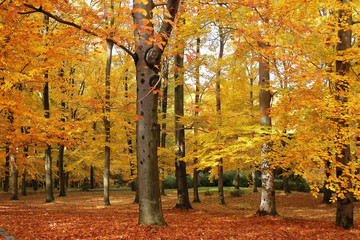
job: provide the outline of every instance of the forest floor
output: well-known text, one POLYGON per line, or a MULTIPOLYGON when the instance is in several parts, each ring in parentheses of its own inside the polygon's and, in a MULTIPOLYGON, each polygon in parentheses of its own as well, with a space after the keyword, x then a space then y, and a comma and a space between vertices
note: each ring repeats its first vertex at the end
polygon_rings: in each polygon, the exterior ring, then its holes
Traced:
POLYGON ((226 205, 217 205, 217 193, 215 189, 211 190, 214 194, 206 197, 203 188, 200 193, 201 203, 192 203, 193 209, 189 210, 174 209, 176 202, 176 190, 167 190, 167 195, 162 198, 164 216, 168 226, 164 227, 138 226, 138 205, 133 203, 135 193, 128 191, 112 191, 110 200, 112 205, 108 207, 102 205, 103 200, 102 192, 96 191, 91 192, 67 191, 67 197, 57 197, 55 203, 45 203, 45 196, 43 192, 31 193, 17 201, 10 201, 10 193, 0 193, 0 227, 16 239, 36 239, 40 240, 61 239, 182 239, 290 239, 360 239, 360 202, 356 202, 354 210, 355 220, 355 229, 349 230, 344 230, 335 226, 335 220, 336 204, 328 205, 321 203, 321 195, 316 199, 309 193, 294 192, 287 195, 277 191, 276 198, 278 217, 262 217, 254 215, 259 205, 260 199, 260 193, 252 193, 245 189, 247 193, 239 197, 231 197, 227 188, 225 197, 226 205))

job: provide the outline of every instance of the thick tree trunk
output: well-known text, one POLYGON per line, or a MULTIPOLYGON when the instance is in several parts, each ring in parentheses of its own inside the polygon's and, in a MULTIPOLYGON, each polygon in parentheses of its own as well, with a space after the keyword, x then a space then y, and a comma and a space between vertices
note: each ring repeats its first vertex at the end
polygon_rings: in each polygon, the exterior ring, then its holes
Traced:
POLYGON ((174 21, 180 5, 180 0, 168 0, 166 7, 170 15, 166 16, 160 28, 160 35, 162 38, 161 48, 155 45, 153 46, 148 44, 149 38, 154 36, 153 16, 152 11, 155 6, 152 0, 146 1, 146 3, 133 0, 133 5, 134 9, 139 8, 144 10, 147 14, 137 11, 133 13, 133 17, 134 23, 149 30, 144 31, 139 29, 135 29, 134 35, 137 40, 136 45, 135 59, 137 90, 137 113, 138 119, 136 128, 137 136, 137 158, 138 174, 139 196, 139 224, 162 225, 166 225, 162 211, 160 190, 159 187, 159 177, 157 151, 156 133, 158 126, 157 120, 158 94, 153 92, 149 92, 149 89, 158 90, 161 84, 158 72, 158 66, 160 66, 160 61, 168 40, 167 36, 170 36, 173 27, 169 21, 174 21))
MULTIPOLYGON (((223 187, 223 159, 221 158, 218 163, 218 200, 219 204, 225 204, 224 192, 223 187)), ((219 69, 218 73, 218 77, 216 83, 216 110, 219 116, 220 122, 221 125, 221 86, 220 81, 221 73, 221 69, 219 69)), ((225 44, 225 35, 223 27, 219 27, 220 46, 219 55, 219 59, 220 61, 223 57, 224 50, 225 44)))
MULTIPOLYGON (((10 157, 11 156, 7 155, 5 161, 5 172, 4 185, 4 189, 3 187, 4 192, 8 192, 9 191, 10 175, 9 169, 10 167, 10 157)), ((6 154, 9 154, 9 146, 6 146, 6 154)))
MULTIPOLYGON (((346 60, 336 60, 336 72, 341 80, 337 80, 335 84, 335 90, 336 92, 335 97, 339 104, 339 112, 343 112, 342 116, 346 114, 346 104, 348 100, 346 95, 349 91, 349 84, 347 80, 344 76, 348 75, 350 70, 350 61, 346 60)), ((340 190, 346 192, 343 199, 338 198, 336 216, 336 225, 345 229, 349 229, 354 227, 353 220, 353 198, 352 193, 347 192, 346 188, 351 188, 350 182, 347 187, 342 185, 340 190)), ((352 24, 352 13, 344 9, 350 7, 347 0, 341 0, 341 3, 344 4, 344 8, 338 11, 339 25, 343 27, 343 28, 338 31, 338 35, 340 42, 337 44, 336 49, 339 53, 341 57, 344 51, 351 48, 352 31, 349 29, 344 30, 345 26, 349 28, 352 24)), ((347 121, 343 119, 336 119, 338 126, 338 144, 342 144, 341 149, 341 154, 336 154, 336 162, 340 163, 344 166, 348 165, 350 161, 350 144, 343 144, 344 130, 349 127, 347 121)), ((343 176, 343 167, 336 167, 336 173, 337 177, 341 177, 350 178, 347 176, 343 176)))
POLYGON ((26 171, 26 170, 25 168, 22 175, 22 179, 21 192, 22 196, 27 196, 26 185, 26 174, 27 176, 26 171))
MULTIPOLYGON (((261 166, 260 164, 262 185, 261 200, 259 208, 257 212, 260 215, 277 215, 275 201, 275 196, 274 171, 271 167, 267 159, 267 155, 271 148, 271 143, 267 142, 263 142, 261 149, 261 166)), ((270 75, 269 70, 269 62, 264 57, 259 63, 259 85, 261 88, 259 93, 260 111, 261 116, 260 119, 260 125, 267 129, 272 127, 271 120, 268 112, 270 107, 271 101, 271 93, 269 89, 267 89, 269 86, 270 75)), ((261 48, 266 48, 266 45, 262 43, 259 43, 261 48)))
MULTIPOLYGON (((200 59, 198 59, 196 63, 196 81, 195 86, 196 90, 195 95, 195 108, 194 115, 197 116, 199 115, 200 95, 200 59)), ((198 159, 196 158, 194 159, 193 180, 193 202, 200 202, 198 187, 198 171, 197 167, 198 159)), ((196 44, 197 58, 201 57, 200 56, 200 53, 201 39, 197 37, 197 46, 196 44)), ((198 126, 197 119, 195 119, 194 128, 194 136, 196 140, 198 136, 198 126)), ((195 145, 199 144, 195 141, 195 145)), ((196 148, 195 151, 197 151, 196 148)))
POLYGON ((16 164, 16 159, 11 154, 11 171, 12 189, 12 195, 11 200, 18 200, 18 170, 15 164, 16 164))
POLYGON ((177 201, 176 208, 183 208, 188 209, 192 208, 189 199, 186 175, 186 163, 181 159, 185 157, 185 132, 184 125, 179 122, 184 115, 184 77, 182 68, 184 64, 184 60, 182 56, 185 54, 183 50, 175 56, 175 66, 177 67, 174 74, 175 80, 175 101, 174 105, 175 107, 174 111, 175 115, 175 137, 176 153, 175 168, 177 188, 177 201))
POLYGON ((105 154, 104 173, 104 177, 103 175, 104 181, 104 205, 106 206, 110 206, 109 188, 110 172, 110 117, 110 78, 112 58, 113 41, 109 40, 107 40, 107 55, 106 74, 105 87, 106 85, 105 102, 105 114, 106 114, 104 118, 105 136, 105 154))
POLYGON ((61 144, 59 147, 59 157, 58 161, 59 165, 59 197, 61 197, 66 196, 65 185, 65 180, 64 163, 64 145, 61 144))

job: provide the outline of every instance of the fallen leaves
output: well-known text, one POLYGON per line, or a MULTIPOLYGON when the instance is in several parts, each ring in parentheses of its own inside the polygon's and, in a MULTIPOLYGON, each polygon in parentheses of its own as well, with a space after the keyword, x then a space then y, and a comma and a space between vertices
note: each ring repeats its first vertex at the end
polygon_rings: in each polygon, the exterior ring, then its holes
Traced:
MULTIPOLYGON (((138 225, 138 205, 133 203, 134 193, 127 191, 115 191, 111 193, 112 207, 102 207, 102 192, 68 192, 68 197, 58 198, 56 202, 48 204, 44 203, 45 193, 33 193, 26 197, 22 197, 20 201, 9 201, 9 194, 0 194, 0 228, 3 228, 16 239, 154 239, 336 239, 356 239, 360 237, 360 231, 357 226, 354 230, 347 231, 335 226, 335 206, 330 206, 320 203, 320 199, 315 199, 309 194, 296 192, 290 195, 277 194, 277 209, 280 215, 275 217, 268 216, 262 217, 254 215, 259 204, 260 193, 249 193, 239 198, 226 196, 227 205, 221 206, 217 204, 217 195, 205 196, 201 194, 201 203, 192 203, 194 209, 188 210, 174 209, 176 202, 176 190, 169 190, 163 200, 164 215, 169 227, 148 226, 138 225)), ((360 205, 355 202, 355 210, 360 205)))

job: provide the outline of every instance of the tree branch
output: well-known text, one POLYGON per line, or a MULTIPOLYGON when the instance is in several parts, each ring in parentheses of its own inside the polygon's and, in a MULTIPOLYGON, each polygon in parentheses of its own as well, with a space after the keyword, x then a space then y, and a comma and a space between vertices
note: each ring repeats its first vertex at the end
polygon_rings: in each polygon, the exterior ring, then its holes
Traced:
MULTIPOLYGON (((96 33, 90 30, 86 29, 79 25, 73 22, 67 21, 41 8, 43 7, 41 6, 38 8, 35 7, 31 5, 24 3, 23 4, 23 5, 33 10, 34 11, 24 12, 19 12, 19 14, 26 14, 33 13, 37 12, 42 13, 47 16, 51 18, 60 23, 71 26, 87 33, 93 36, 100 37, 99 34, 96 33)), ((116 45, 122 49, 131 56, 132 56, 133 59, 136 60, 136 56, 133 52, 123 45, 111 38, 106 38, 106 40, 110 40, 116 45)))

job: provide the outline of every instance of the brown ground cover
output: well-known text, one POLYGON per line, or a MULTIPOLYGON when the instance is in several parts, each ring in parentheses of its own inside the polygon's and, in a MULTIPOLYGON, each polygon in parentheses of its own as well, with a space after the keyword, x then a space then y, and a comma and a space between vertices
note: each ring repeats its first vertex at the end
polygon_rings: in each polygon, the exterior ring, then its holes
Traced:
POLYGON ((308 193, 293 192, 290 196, 279 192, 276 199, 279 216, 275 217, 260 217, 255 215, 260 199, 260 193, 248 193, 240 197, 230 197, 227 192, 226 199, 227 205, 223 206, 217 204, 217 197, 216 192, 211 196, 200 195, 202 203, 193 203, 193 210, 185 210, 173 209, 176 202, 176 191, 170 190, 163 199, 164 215, 169 227, 161 227, 141 226, 137 225, 138 205, 133 203, 134 194, 128 191, 117 191, 111 192, 111 207, 102 206, 102 192, 68 192, 68 197, 57 198, 55 203, 45 203, 45 193, 32 193, 18 201, 9 201, 10 194, 0 193, 0 228, 5 229, 8 234, 14 236, 17 240, 24 239, 144 239, 281 239, 360 239, 359 219, 360 215, 359 202, 355 203, 355 229, 346 231, 335 226, 335 206, 330 206, 321 203, 321 198, 315 199, 308 193))

